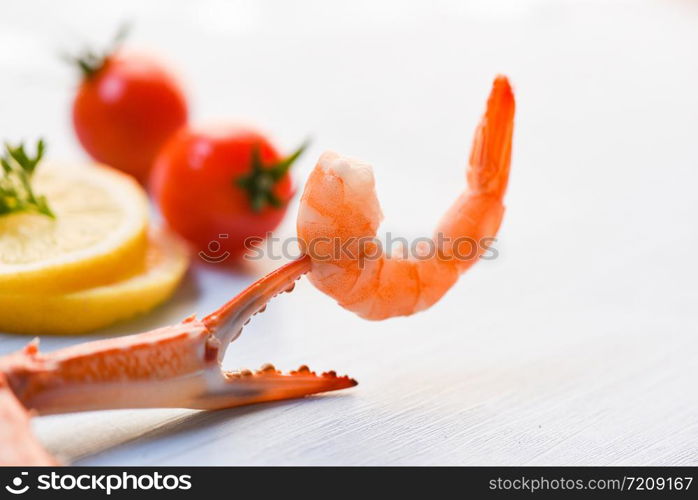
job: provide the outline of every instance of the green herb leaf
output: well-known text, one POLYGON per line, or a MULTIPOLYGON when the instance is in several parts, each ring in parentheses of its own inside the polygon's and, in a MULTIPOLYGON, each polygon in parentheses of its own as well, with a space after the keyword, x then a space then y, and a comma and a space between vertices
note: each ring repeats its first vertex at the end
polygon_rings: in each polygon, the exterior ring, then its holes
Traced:
POLYGON ((15 147, 5 142, 3 154, 0 158, 0 165, 2 165, 2 175, 0 179, 0 216, 14 213, 27 212, 42 214, 55 219, 55 215, 51 210, 45 197, 34 193, 31 183, 32 177, 45 152, 45 142, 40 139, 37 144, 35 156, 31 156, 25 150, 24 142, 15 147))

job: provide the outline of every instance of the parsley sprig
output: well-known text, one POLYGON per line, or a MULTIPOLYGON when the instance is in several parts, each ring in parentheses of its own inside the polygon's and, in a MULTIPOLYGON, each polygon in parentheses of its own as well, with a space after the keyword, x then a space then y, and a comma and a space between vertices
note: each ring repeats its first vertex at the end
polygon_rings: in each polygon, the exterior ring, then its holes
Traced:
POLYGON ((26 152, 24 143, 15 146, 5 143, 4 151, 0 157, 0 164, 2 168, 2 175, 0 179, 0 216, 23 212, 38 213, 55 219, 55 215, 50 208, 45 197, 34 193, 31 183, 32 178, 37 166, 41 160, 45 151, 45 143, 40 139, 37 144, 36 153, 32 156, 26 152))

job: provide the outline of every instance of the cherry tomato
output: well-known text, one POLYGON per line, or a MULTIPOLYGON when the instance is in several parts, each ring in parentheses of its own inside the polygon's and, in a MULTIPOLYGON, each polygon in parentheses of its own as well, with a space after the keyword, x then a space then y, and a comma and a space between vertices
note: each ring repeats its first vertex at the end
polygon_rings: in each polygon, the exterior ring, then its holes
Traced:
POLYGON ((292 180, 288 172, 291 165, 303 151, 305 145, 284 159, 269 140, 261 134, 248 128, 228 126, 194 130, 190 128, 181 129, 165 145, 155 160, 151 181, 153 196, 169 226, 192 243, 202 259, 217 262, 230 257, 231 263, 245 252, 245 241, 249 238, 263 238, 279 224, 286 211, 287 204, 293 194, 292 180))
POLYGON ((155 156, 166 140, 187 121, 187 105, 184 95, 175 79, 155 59, 142 55, 117 53, 93 60, 77 59, 84 74, 73 104, 73 123, 78 139, 87 152, 96 160, 124 171, 136 177, 142 182, 146 182, 155 156))

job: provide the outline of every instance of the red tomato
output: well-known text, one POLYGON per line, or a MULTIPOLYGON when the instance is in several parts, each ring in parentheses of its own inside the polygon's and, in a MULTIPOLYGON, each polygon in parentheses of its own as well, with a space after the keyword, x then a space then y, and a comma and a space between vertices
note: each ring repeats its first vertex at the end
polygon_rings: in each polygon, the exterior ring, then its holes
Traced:
POLYGON ((142 55, 116 53, 99 60, 94 67, 81 65, 85 74, 73 103, 73 124, 79 140, 84 148, 95 160, 117 168, 135 176, 142 182, 146 181, 155 156, 165 141, 187 121, 187 105, 183 94, 174 78, 153 59, 142 55))
POLYGON ((255 131, 239 127, 218 127, 198 130, 182 129, 168 141, 155 160, 151 181, 153 195, 170 227, 192 243, 204 260, 219 261, 239 257, 245 252, 245 239, 252 237, 263 238, 279 224, 285 214, 287 203, 293 194, 292 182, 288 170, 295 159, 302 153, 303 147, 284 160, 267 138, 255 131))

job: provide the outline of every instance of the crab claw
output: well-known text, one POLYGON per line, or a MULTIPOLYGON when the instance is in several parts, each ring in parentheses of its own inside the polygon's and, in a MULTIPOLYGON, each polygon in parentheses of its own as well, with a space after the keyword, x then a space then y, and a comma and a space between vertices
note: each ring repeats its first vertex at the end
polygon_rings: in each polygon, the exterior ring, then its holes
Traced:
POLYGON ((295 281, 310 270, 311 262, 307 255, 299 259, 291 262, 268 274, 250 286, 231 300, 212 313, 203 318, 202 322, 211 333, 210 346, 218 351, 218 357, 221 362, 227 346, 239 336, 244 325, 248 323, 253 315, 264 311, 268 302, 280 293, 293 291, 295 285, 295 281))
POLYGON ((262 278, 219 309, 201 320, 191 316, 179 324, 140 334, 80 344, 47 354, 39 353, 37 341, 30 344, 21 351, 0 359, 0 375, 4 375, 15 396, 24 407, 43 414, 122 408, 176 407, 202 409, 216 409, 293 398, 351 387, 357 384, 353 379, 330 372, 317 375, 306 367, 284 375, 269 364, 256 371, 225 372, 221 370, 221 361, 230 342, 235 339, 251 316, 264 309, 269 300, 280 293, 292 289, 296 279, 309 270, 309 261, 307 257, 288 264, 262 278))
POLYGON ((355 386, 357 382, 347 376, 337 376, 334 371, 326 372, 318 375, 303 364, 298 370, 285 374, 276 370, 272 364, 266 364, 257 371, 243 370, 235 372, 223 372, 224 382, 218 385, 218 390, 210 390, 191 406, 203 409, 216 409, 262 402, 299 398, 307 395, 338 390, 355 386))

